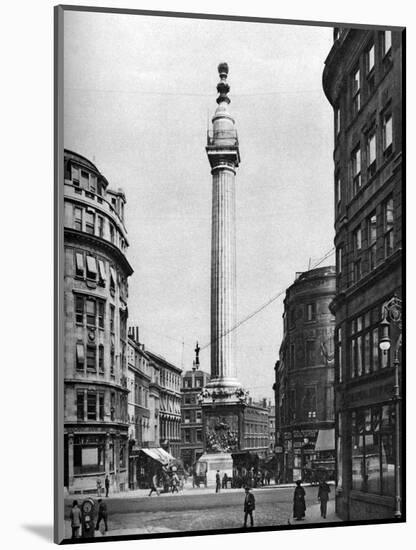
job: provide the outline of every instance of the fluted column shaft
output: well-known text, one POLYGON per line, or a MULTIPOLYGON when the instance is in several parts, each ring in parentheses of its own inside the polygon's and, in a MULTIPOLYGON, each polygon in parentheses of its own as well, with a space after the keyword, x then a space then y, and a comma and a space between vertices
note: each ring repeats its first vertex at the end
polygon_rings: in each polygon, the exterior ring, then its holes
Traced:
POLYGON ((211 261, 211 379, 236 379, 235 354, 235 333, 232 329, 236 321, 236 250, 235 227, 235 171, 232 167, 225 165, 220 165, 212 169, 213 184, 212 193, 212 238, 211 261))

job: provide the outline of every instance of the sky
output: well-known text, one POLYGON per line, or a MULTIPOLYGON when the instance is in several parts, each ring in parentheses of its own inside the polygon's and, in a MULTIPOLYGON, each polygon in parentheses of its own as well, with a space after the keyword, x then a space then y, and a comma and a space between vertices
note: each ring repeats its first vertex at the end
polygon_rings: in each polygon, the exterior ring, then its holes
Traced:
MULTIPOLYGON (((130 246, 127 255, 134 271, 129 283, 129 323, 140 327, 140 339, 147 347, 187 371, 193 364, 195 341, 199 341, 201 369, 210 371, 210 301, 211 173, 205 150, 207 125, 217 106, 218 63, 225 61, 229 64, 230 106, 239 136, 241 161, 236 178, 237 252, 237 320, 243 320, 293 283, 296 272, 305 271, 333 248, 333 113, 322 89, 322 70, 332 44, 332 28, 320 27, 77 12, 64 12, 64 146, 92 160, 113 188, 121 187, 127 196, 126 221, 130 246)), ((273 397, 274 368, 282 337, 283 294, 237 328, 237 377, 254 398, 273 397)), ((335 263, 332 255, 321 266, 335 263)))

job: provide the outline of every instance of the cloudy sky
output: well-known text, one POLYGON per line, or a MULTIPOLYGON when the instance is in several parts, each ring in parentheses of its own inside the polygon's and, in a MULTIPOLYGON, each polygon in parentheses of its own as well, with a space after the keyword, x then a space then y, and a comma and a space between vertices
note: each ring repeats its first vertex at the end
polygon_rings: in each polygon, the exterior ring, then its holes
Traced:
MULTIPOLYGON (((292 283, 296 272, 305 270, 333 247, 332 110, 323 93, 321 84, 324 62, 332 43, 332 28, 110 14, 65 12, 65 95, 64 118, 65 146, 93 160, 113 188, 122 187, 127 195, 127 226, 130 243, 128 257, 135 271, 130 280, 129 313, 131 322, 140 326, 141 340, 152 350, 185 369, 191 368, 196 339, 201 344, 201 367, 209 372, 209 338, 211 174, 205 151, 207 122, 216 110, 217 64, 222 61, 229 63, 230 107, 239 133, 241 160, 236 179, 237 237, 237 273, 238 319, 244 319, 292 283)), ((237 375, 254 397, 272 397, 273 371, 282 336, 282 295, 237 329, 237 375)), ((321 265, 335 262, 332 256, 321 265)))

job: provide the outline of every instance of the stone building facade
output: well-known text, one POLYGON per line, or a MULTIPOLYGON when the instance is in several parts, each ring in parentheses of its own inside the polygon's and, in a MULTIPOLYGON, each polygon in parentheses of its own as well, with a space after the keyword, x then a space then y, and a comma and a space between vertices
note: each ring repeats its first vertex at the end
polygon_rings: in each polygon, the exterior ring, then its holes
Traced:
MULTIPOLYGON (((159 438, 161 448, 168 452, 175 458, 181 458, 181 376, 182 370, 155 353, 146 350, 146 354, 157 374, 159 390, 159 403, 158 416, 159 438)), ((150 389, 154 394, 154 383, 152 383, 150 389)))
POLYGON ((381 352, 379 345, 382 334, 380 324, 384 315, 384 306, 393 296, 402 297, 402 191, 403 185, 402 126, 402 35, 400 31, 335 28, 334 43, 325 62, 323 77, 324 92, 334 110, 334 136, 335 242, 337 257, 337 287, 332 309, 336 317, 335 356, 336 384, 335 400, 336 416, 337 475, 336 510, 343 520, 390 518, 395 513, 395 492, 396 446, 394 442, 395 416, 392 396, 395 375, 392 355, 400 328, 392 322, 390 328, 393 345, 391 352, 381 352))
POLYGON ((127 320, 128 278, 133 271, 126 257, 128 243, 124 217, 125 197, 121 190, 110 190, 106 179, 92 162, 78 154, 65 149, 64 158, 64 377, 64 486, 69 493, 81 493, 96 490, 97 481, 109 476, 112 491, 121 491, 127 488, 128 427, 127 404, 127 320))
POLYGON ((181 450, 181 457, 185 466, 188 468, 194 464, 203 453, 203 432, 202 409, 200 399, 200 395, 202 390, 210 379, 210 375, 198 368, 200 364, 195 361, 192 370, 188 370, 183 374, 181 391, 182 395, 182 418, 181 433, 182 437, 181 450))
MULTIPOLYGON (((276 365, 276 379, 275 390, 277 415, 276 438, 279 462, 278 473, 282 482, 291 482, 301 478, 307 480, 314 470, 325 467, 318 461, 326 459, 326 468, 333 471, 335 464, 334 425, 334 369, 333 358, 335 318, 328 307, 335 296, 335 267, 329 266, 314 269, 298 274, 294 283, 287 289, 284 304, 283 322, 284 328, 278 363, 276 365)), ((333 472, 329 471, 326 477, 333 477, 333 472)))

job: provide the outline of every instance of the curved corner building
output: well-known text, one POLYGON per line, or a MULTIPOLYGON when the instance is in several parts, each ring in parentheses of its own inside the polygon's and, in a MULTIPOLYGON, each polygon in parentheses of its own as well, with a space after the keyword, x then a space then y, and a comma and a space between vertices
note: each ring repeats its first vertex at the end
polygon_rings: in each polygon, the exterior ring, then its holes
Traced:
POLYGON ((125 196, 122 190, 111 190, 106 179, 92 162, 78 154, 65 149, 64 156, 64 336, 64 483, 67 493, 94 492, 100 479, 103 489, 105 476, 109 476, 111 493, 127 489, 128 448, 127 385, 127 318, 128 278, 133 271, 126 257, 128 243, 124 217, 125 196))
POLYGON ((283 325, 283 339, 280 350, 276 376, 276 400, 279 438, 277 442, 281 449, 279 464, 279 476, 282 482, 291 482, 301 479, 311 481, 316 474, 333 480, 335 465, 334 417, 334 337, 335 319, 329 308, 335 296, 335 266, 321 267, 297 274, 296 280, 286 291, 284 302, 283 325))

